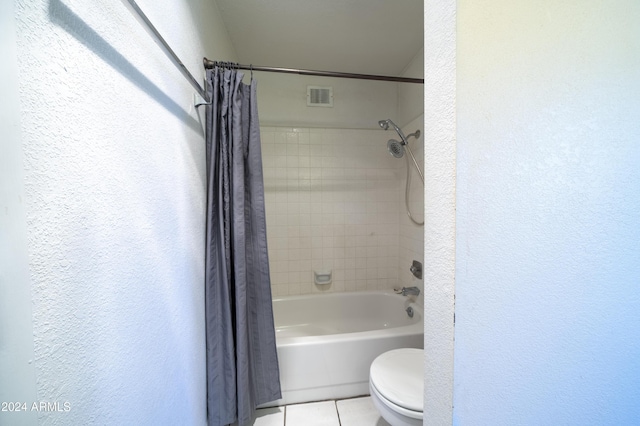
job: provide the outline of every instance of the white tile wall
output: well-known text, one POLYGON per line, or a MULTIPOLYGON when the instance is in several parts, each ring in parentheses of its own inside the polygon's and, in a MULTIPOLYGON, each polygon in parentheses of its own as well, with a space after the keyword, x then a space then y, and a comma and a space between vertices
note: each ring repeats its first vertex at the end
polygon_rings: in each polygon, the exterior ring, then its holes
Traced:
POLYGON ((390 156, 386 149, 386 142, 394 134, 377 130, 332 129, 261 127, 268 239, 273 296, 302 294, 326 291, 349 291, 387 289, 397 286, 399 280, 400 216, 404 194, 401 180, 404 172, 404 163, 390 156), (314 285, 313 270, 333 270, 333 283, 325 287, 314 285))

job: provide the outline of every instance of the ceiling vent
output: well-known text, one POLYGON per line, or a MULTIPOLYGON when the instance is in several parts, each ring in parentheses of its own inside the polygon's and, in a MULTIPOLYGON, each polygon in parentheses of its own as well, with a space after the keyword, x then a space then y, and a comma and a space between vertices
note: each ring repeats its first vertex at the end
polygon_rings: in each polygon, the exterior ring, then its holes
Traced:
POLYGON ((331 86, 307 86, 307 106, 320 107, 333 107, 333 91, 331 86))

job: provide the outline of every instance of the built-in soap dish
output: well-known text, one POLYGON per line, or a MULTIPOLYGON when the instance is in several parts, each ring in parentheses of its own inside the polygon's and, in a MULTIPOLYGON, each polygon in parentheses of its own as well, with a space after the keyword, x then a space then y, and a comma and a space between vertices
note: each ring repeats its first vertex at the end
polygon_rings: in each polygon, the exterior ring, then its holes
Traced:
POLYGON ((326 285, 331 284, 332 280, 332 271, 328 270, 330 271, 314 271, 314 281, 316 285, 326 285))

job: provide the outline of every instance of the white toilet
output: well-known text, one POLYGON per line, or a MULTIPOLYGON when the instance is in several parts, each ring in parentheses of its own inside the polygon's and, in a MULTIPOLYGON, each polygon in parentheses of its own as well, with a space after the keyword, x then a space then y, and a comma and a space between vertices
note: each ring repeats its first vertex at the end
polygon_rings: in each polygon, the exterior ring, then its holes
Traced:
POLYGON ((393 426, 421 426, 423 422, 423 394, 424 386, 423 371, 424 353, 423 349, 403 348, 386 352, 378 356, 371 365, 369 385, 371 398, 375 406, 385 420, 393 426))

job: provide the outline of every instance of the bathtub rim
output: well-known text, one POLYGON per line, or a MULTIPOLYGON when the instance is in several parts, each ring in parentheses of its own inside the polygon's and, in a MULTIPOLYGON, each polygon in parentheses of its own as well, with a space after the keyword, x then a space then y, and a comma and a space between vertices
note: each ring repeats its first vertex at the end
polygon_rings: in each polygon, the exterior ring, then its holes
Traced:
POLYGON ((355 297, 363 295, 377 295, 391 299, 399 300, 403 301, 404 309, 412 307, 414 311, 414 323, 409 325, 371 330, 314 336, 302 336, 282 337, 278 338, 276 333, 276 346, 291 347, 300 345, 319 344, 330 342, 367 340, 373 338, 387 336, 391 334, 398 337, 416 334, 424 334, 423 313, 423 309, 416 301, 417 297, 413 296, 403 296, 395 293, 391 290, 373 290, 371 291, 338 292, 324 293, 309 293, 301 295, 281 296, 271 299, 274 301, 299 300, 317 298, 333 298, 346 296, 351 297, 355 297))
POLYGON ((272 297, 272 303, 283 299, 290 300, 297 300, 310 298, 323 297, 352 296, 377 294, 388 297, 401 299, 415 303, 417 296, 403 296, 400 294, 396 293, 392 290, 365 290, 361 291, 338 291, 316 292, 295 295, 291 295, 272 297))

